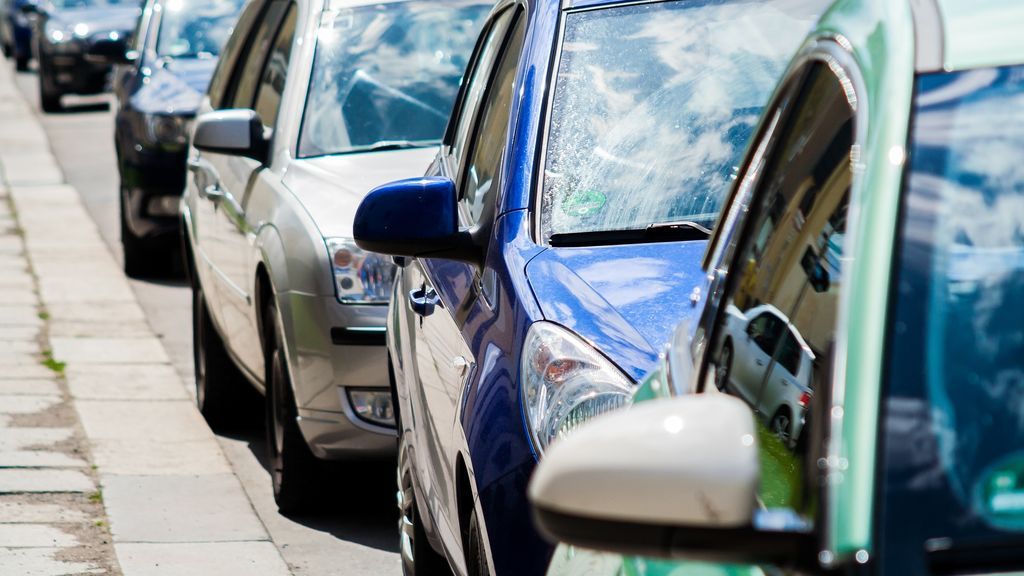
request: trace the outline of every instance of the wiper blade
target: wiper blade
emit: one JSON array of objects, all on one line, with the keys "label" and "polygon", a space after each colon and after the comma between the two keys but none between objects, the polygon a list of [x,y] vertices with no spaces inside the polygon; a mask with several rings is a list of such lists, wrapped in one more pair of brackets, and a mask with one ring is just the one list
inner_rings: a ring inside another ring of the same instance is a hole
[{"label": "wiper blade", "polygon": [[377,142],[368,146],[354,147],[344,152],[347,153],[353,153],[370,152],[419,148],[429,147],[438,145],[437,140],[423,140],[419,141],[403,140],[389,140]]},{"label": "wiper blade", "polygon": [[651,224],[644,228],[608,230],[581,232],[561,233],[553,234],[549,239],[550,244],[555,247],[566,246],[591,246],[638,243],[705,240],[709,238],[711,231],[706,227],[696,222],[690,221],[677,221]]}]

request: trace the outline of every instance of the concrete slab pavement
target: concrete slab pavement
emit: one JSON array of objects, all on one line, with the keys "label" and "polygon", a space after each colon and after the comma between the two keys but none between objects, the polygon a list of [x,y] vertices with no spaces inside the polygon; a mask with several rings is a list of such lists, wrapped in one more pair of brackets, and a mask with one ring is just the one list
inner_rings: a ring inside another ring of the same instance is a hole
[{"label": "concrete slab pavement", "polygon": [[220,449],[169,362],[160,341],[148,327],[132,291],[83,206],[76,190],[66,184],[41,126],[13,84],[9,67],[0,65],[0,276],[0,345],[0,473],[0,574],[96,574],[213,576],[247,574],[282,576],[290,573]]}]

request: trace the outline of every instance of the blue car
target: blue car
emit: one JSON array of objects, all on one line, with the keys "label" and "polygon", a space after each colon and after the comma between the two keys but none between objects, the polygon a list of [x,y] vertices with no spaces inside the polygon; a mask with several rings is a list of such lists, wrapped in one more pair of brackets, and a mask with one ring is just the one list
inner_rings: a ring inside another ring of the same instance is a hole
[{"label": "blue car", "polygon": [[659,348],[677,323],[694,313],[706,240],[761,111],[799,42],[818,16],[824,0],[677,0],[649,2],[598,0],[498,1],[479,39],[440,150],[425,176],[393,183],[371,191],[358,210],[353,233],[361,248],[395,256],[400,266],[393,289],[387,329],[400,435],[398,466],[401,552],[405,573],[523,576],[544,574],[551,551],[532,525],[526,495],[527,480],[547,447],[590,418],[628,403],[637,380],[656,363]]},{"label": "blue car", "polygon": [[17,71],[27,71],[32,52],[32,34],[33,28],[28,12],[24,7],[34,5],[34,0],[0,0],[0,42],[4,55],[15,60]]}]

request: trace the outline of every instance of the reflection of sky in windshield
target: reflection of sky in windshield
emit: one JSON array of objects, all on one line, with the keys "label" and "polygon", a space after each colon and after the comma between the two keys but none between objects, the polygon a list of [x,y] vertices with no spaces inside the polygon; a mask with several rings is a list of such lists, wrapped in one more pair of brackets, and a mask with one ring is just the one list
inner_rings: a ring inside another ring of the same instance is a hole
[{"label": "reflection of sky in windshield", "polygon": [[640,228],[655,222],[691,220],[712,224],[763,106],[823,2],[817,0],[735,1],[721,2],[668,2],[595,10],[570,15],[566,21],[565,37],[552,110],[544,188],[543,228],[546,234]]},{"label": "reflection of sky in windshield", "polygon": [[218,55],[231,33],[245,0],[167,0],[163,5],[163,11],[157,43],[157,53],[161,56],[184,58],[191,57],[212,57]]},{"label": "reflection of sky in windshield", "polygon": [[353,151],[391,142],[419,143],[440,140],[472,49],[491,4],[480,0],[423,0],[324,11],[317,37],[317,48],[301,134],[299,155],[304,157]]}]

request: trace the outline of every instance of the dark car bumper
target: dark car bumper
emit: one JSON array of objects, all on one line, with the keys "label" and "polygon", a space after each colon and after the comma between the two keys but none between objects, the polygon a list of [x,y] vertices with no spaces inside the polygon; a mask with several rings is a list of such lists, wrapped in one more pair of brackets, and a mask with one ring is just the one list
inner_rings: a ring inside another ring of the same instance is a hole
[{"label": "dark car bumper", "polygon": [[41,82],[46,82],[53,91],[86,95],[100,93],[104,91],[111,68],[109,65],[92,63],[84,58],[85,50],[62,46],[47,45],[40,50],[39,58]]},{"label": "dark car bumper", "polygon": [[[140,151],[133,149],[120,151],[121,158],[120,167],[125,224],[134,236],[153,240],[164,239],[170,242],[177,242],[180,237],[180,223],[179,202],[185,185],[186,151],[175,152],[152,150]],[[135,145],[128,142],[126,147]]]}]

